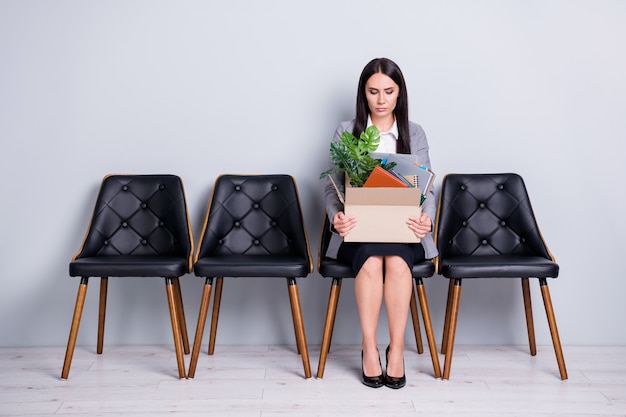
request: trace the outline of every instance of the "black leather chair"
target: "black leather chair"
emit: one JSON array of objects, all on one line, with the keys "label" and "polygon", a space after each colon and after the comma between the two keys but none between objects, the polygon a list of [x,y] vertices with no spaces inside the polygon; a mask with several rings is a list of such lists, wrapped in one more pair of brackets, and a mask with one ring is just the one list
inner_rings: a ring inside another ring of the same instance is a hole
[{"label": "black leather chair", "polygon": [[[335,321],[339,297],[343,278],[353,278],[352,266],[324,256],[327,251],[331,235],[329,218],[325,213],[318,253],[318,271],[323,277],[332,278],[331,286],[318,365],[317,378],[323,378],[327,358],[330,348]],[[434,276],[435,267],[432,261],[428,260],[414,264],[412,273],[416,286],[430,352],[435,376],[437,378],[441,378],[441,370],[434,337],[427,299],[422,279]],[[412,321],[418,353],[422,355],[423,351],[415,291],[412,290],[410,306]]]},{"label": "black leather chair", "polygon": [[439,252],[437,272],[450,279],[442,348],[445,355],[443,379],[449,379],[462,283],[462,279],[485,278],[521,278],[531,356],[536,354],[536,348],[529,285],[529,278],[538,278],[546,311],[561,378],[567,380],[567,374],[549,291],[546,278],[557,278],[559,270],[540,233],[523,180],[518,174],[450,174],[444,177],[439,202],[436,232],[436,240]]},{"label": "black leather chair", "polygon": [[310,364],[296,277],[306,277],[312,270],[312,262],[295,180],[289,175],[222,175],[216,180],[194,262],[194,273],[205,281],[188,375],[194,377],[208,310],[213,279],[217,277],[213,306],[209,345],[209,355],[213,354],[214,350],[224,277],[283,277],[287,281],[297,348],[302,357],[305,377],[311,378]]},{"label": "black leather chair", "polygon": [[100,277],[100,296],[97,353],[101,354],[103,350],[104,329],[108,282],[108,277],[165,277],[166,291],[168,301],[180,379],[185,377],[183,352],[190,353],[179,281],[179,277],[190,271],[193,243],[182,182],[179,177],[172,175],[111,175],[103,178],[89,228],[82,246],[69,265],[69,275],[81,277],[61,378],[68,378],[86,294],[89,277]]}]

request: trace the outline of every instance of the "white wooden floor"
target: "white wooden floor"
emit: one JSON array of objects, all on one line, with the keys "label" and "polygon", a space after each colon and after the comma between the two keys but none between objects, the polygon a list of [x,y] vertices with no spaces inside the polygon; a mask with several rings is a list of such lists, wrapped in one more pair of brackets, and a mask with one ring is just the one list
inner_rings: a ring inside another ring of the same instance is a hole
[{"label": "white wooden floor", "polygon": [[113,347],[105,345],[104,355],[95,355],[95,347],[77,347],[69,379],[63,382],[60,377],[65,347],[37,348],[0,348],[0,416],[235,416],[255,417],[286,416],[505,416],[626,416],[626,347],[563,347],[570,380],[561,382],[552,346],[539,346],[537,357],[530,357],[526,347],[456,346],[450,381],[434,379],[430,356],[426,352],[419,356],[412,346],[405,355],[408,386],[396,391],[387,388],[371,389],[360,383],[360,346],[333,346],[327,362],[324,379],[315,379],[320,347],[309,347],[313,379],[303,378],[302,362],[292,346],[216,346],[215,355],[201,354],[195,380],[178,380],[173,346],[149,346]]}]

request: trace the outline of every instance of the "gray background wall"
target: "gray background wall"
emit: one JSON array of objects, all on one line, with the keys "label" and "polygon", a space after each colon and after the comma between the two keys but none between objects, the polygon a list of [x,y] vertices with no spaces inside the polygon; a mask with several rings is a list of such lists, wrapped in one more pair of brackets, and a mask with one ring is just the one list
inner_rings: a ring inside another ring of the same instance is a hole
[{"label": "gray background wall", "polygon": [[[525,177],[542,231],[561,266],[561,278],[549,281],[563,344],[626,344],[623,328],[625,282],[620,272],[626,232],[623,161],[625,153],[626,110],[626,3],[618,0],[476,1],[371,1],[318,0],[306,2],[270,1],[61,1],[1,0],[0,5],[0,117],[2,200],[0,207],[0,346],[65,345],[79,281],[68,277],[68,263],[83,239],[100,181],[107,173],[174,173],[183,178],[197,239],[214,180],[221,173],[289,173],[298,181],[312,250],[315,258],[323,210],[319,173],[325,168],[329,141],[338,122],[352,117],[358,74],[372,57],[388,56],[401,65],[408,83],[411,119],[422,124],[430,141],[432,163],[440,181],[445,173],[516,171]],[[285,280],[226,280],[218,344],[294,343]],[[457,344],[525,344],[526,340],[519,282],[480,281],[463,286]],[[107,344],[172,344],[163,281],[114,279],[110,281]],[[314,273],[299,282],[309,344],[320,344],[330,281]],[[350,279],[343,287],[334,343],[359,343],[361,337]],[[441,335],[447,280],[436,276],[425,283],[438,340]],[[78,344],[95,344],[98,280],[91,281]],[[182,286],[190,335],[195,328],[203,280],[190,275],[183,277]],[[551,343],[536,281],[532,283],[538,342]],[[381,318],[380,343],[387,342],[385,316]]]}]

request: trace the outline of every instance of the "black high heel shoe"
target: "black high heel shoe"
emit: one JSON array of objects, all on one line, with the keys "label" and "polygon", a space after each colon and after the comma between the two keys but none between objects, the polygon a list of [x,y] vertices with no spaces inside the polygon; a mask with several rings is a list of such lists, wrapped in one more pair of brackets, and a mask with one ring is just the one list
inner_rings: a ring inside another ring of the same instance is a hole
[{"label": "black high heel shoe", "polygon": [[[406,379],[404,367],[404,360],[403,362],[403,375],[400,377],[393,377],[386,374],[384,378],[384,385],[390,388],[395,389],[400,389],[406,385]],[[388,346],[386,349],[386,367],[388,362],[388,356],[390,347]]]},{"label": "black high heel shoe", "polygon": [[[361,360],[362,370],[362,380],[363,384],[369,387],[373,388],[377,388],[382,387],[384,384],[385,386],[383,374],[378,375],[372,377],[366,376],[363,370],[363,351],[361,352],[361,356],[362,362]],[[382,369],[382,365],[380,361],[380,355],[379,357],[379,364],[381,364],[381,371]]]}]

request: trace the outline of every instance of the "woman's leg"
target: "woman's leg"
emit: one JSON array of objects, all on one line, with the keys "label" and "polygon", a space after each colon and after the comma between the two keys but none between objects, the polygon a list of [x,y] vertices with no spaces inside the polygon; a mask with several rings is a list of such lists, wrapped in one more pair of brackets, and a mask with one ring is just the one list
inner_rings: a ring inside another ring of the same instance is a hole
[{"label": "woman's leg", "polygon": [[387,368],[387,375],[394,377],[400,377],[404,375],[404,364],[403,360],[404,342],[405,331],[407,322],[411,296],[413,290],[412,275],[405,260],[398,256],[385,256],[385,269],[384,298],[388,317],[388,323],[390,335],[390,344]]},{"label": "woman's leg", "polygon": [[367,259],[361,268],[355,279],[355,293],[363,337],[362,341],[363,357],[363,370],[366,376],[373,376],[380,375],[382,371],[379,361],[379,357],[377,349],[376,333],[383,295],[383,258],[379,256],[372,256]]}]

